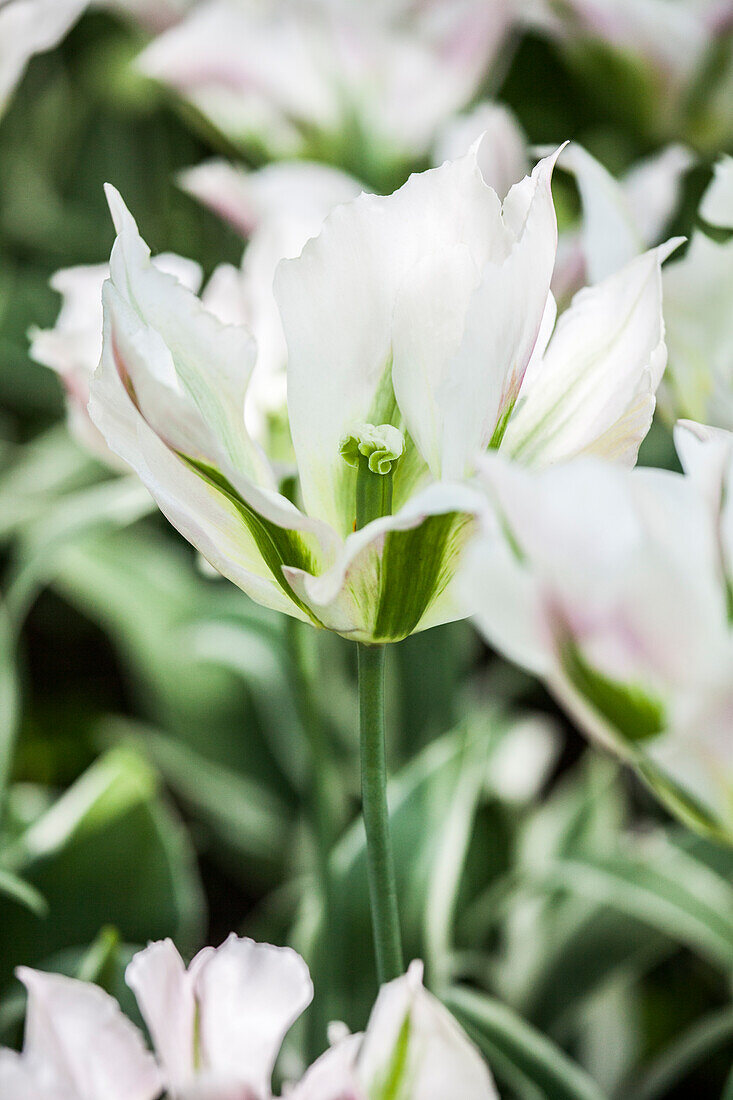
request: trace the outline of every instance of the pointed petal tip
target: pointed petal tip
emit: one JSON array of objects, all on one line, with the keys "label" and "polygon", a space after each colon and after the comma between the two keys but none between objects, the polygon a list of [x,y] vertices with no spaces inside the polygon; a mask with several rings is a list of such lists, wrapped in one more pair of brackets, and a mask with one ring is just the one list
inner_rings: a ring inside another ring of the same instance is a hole
[{"label": "pointed petal tip", "polygon": [[119,191],[113,184],[106,182],[104,186],[105,196],[117,235],[121,236],[126,229],[131,230],[137,235],[137,226]]},{"label": "pointed petal tip", "polygon": [[662,264],[688,240],[687,236],[677,236],[669,239],[654,250],[658,256],[660,265]]}]

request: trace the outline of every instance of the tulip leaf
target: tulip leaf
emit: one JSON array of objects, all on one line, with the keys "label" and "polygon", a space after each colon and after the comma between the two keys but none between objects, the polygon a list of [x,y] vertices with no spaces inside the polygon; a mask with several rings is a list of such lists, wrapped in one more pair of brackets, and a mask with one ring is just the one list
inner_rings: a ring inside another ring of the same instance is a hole
[{"label": "tulip leaf", "polygon": [[733,1008],[726,1007],[709,1014],[698,1020],[685,1032],[674,1040],[644,1071],[635,1083],[627,1084],[624,1089],[624,1100],[661,1100],[698,1065],[722,1047],[730,1049],[733,1038]]},{"label": "tulip leaf", "polygon": [[603,1093],[591,1078],[558,1047],[505,1005],[484,993],[458,986],[449,990],[445,998],[446,1004],[475,1040],[499,1075],[520,1089],[520,1095],[527,1095],[528,1089],[533,1089],[546,1100],[603,1100]]},{"label": "tulip leaf", "polygon": [[617,909],[646,923],[679,943],[684,943],[727,971],[733,966],[733,888],[713,870],[661,839],[643,855],[623,852],[608,855],[587,853],[549,862],[538,875],[547,888],[570,891]]},{"label": "tulip leaf", "polygon": [[45,916],[48,908],[45,899],[37,889],[10,872],[0,868],[0,894],[11,900],[20,904],[37,916]]}]

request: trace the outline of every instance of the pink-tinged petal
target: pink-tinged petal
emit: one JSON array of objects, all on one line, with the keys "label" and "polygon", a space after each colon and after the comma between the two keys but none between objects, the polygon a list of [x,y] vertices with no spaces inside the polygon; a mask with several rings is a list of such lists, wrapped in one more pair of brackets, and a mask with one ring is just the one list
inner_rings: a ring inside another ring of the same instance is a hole
[{"label": "pink-tinged petal", "polygon": [[176,1095],[195,1075],[196,1055],[195,1049],[196,1009],[192,974],[188,972],[172,941],[168,939],[154,943],[134,956],[126,971],[126,982],[133,991],[151,1037],[159,1061],[165,1076],[166,1086]]},{"label": "pink-tinged petal", "polygon": [[48,1066],[40,1066],[14,1051],[7,1049],[0,1049],[0,1096],[5,1100],[77,1100],[76,1096],[70,1093],[66,1087],[55,1079]]},{"label": "pink-tinged petal", "polygon": [[422,985],[422,964],[413,962],[406,975],[382,987],[371,1015],[357,1062],[357,1074],[369,1095],[379,1095],[379,1090],[390,1077],[396,1048],[406,1035],[407,1049],[398,1093],[418,1097],[422,1100],[442,1100],[451,1095],[465,1100],[498,1100],[498,1095],[488,1067],[479,1052],[452,1016]]},{"label": "pink-tinged petal", "polygon": [[661,263],[680,242],[676,240],[639,257],[598,286],[580,291],[567,311],[561,316],[542,362],[536,366],[510,420],[504,442],[505,451],[525,463],[546,465],[579,455],[594,453],[633,466],[640,444],[650,426],[655,404],[655,395],[667,360],[662,313]]},{"label": "pink-tinged petal", "polygon": [[48,1068],[49,1079],[58,1081],[60,1095],[65,1088],[75,1100],[152,1100],[160,1093],[162,1082],[154,1059],[145,1048],[142,1035],[122,1013],[116,1001],[101,989],[93,985],[58,975],[20,968],[17,974],[29,990],[23,1058]]},{"label": "pink-tinged petal", "polygon": [[292,1025],[312,1000],[313,991],[307,966],[294,951],[232,936],[205,961],[196,974],[195,991],[199,1009],[199,1032],[202,1063],[217,1079],[245,1084],[259,1097],[270,1096],[272,1071],[283,1040]]},{"label": "pink-tinged petal", "polygon": [[568,0],[570,8],[577,16],[583,31],[606,41],[611,46],[629,51],[676,83],[684,81],[693,75],[711,38],[710,31],[700,13],[695,11],[693,5],[670,3],[666,0]]},{"label": "pink-tinged petal", "polygon": [[331,130],[340,123],[340,100],[323,61],[328,42],[308,14],[283,6],[263,7],[217,0],[198,5],[184,21],[153,41],[138,59],[144,73],[177,89],[186,96],[223,131],[239,142],[258,137],[279,156],[302,153],[304,140],[298,131],[299,124]]},{"label": "pink-tinged petal", "polygon": [[301,243],[292,254],[297,254],[307,239],[318,231],[325,217],[335,206],[355,198],[363,188],[351,175],[327,165],[302,161],[267,165],[259,170],[250,170],[222,160],[211,160],[180,173],[179,182],[184,189],[227,221],[245,237],[249,237],[260,227],[280,221],[293,221],[303,226]]}]

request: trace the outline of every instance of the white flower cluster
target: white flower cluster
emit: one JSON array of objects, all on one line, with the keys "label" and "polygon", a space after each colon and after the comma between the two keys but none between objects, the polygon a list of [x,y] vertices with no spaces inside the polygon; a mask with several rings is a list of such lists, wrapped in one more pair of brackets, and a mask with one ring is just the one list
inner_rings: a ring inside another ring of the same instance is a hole
[{"label": "white flower cluster", "polygon": [[[155,942],[133,957],[126,975],[150,1035],[155,1053],[147,1051],[142,1033],[124,1016],[114,998],[95,985],[59,975],[21,968],[19,975],[29,994],[23,1053],[0,1049],[0,1095],[6,1100],[153,1100],[163,1093],[173,1100],[272,1100],[272,1071],[287,1032],[311,1001],[313,990],[306,964],[294,951],[232,936],[218,948],[204,948],[186,968],[171,940]],[[335,1024],[332,1047],[285,1093],[290,1100],[368,1100],[378,1097],[437,1100],[456,1094],[463,1100],[496,1100],[497,1092],[483,1059],[445,1008],[422,985],[422,965],[414,962],[406,975],[382,987],[365,1032],[351,1035]]]}]

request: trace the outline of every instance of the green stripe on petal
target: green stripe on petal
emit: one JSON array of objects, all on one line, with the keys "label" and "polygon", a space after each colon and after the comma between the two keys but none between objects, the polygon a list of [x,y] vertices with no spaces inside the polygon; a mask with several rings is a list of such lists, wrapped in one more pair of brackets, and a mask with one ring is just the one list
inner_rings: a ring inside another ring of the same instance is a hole
[{"label": "green stripe on petal", "polygon": [[310,609],[293,591],[282,573],[282,566],[286,565],[312,573],[317,573],[318,565],[303,536],[296,530],[279,526],[255,511],[242,497],[236,489],[220,471],[200,460],[184,455],[180,455],[183,461],[206,482],[229,500],[244,521],[276,583],[298,608],[306,614],[316,626],[323,625]]},{"label": "green stripe on petal", "polygon": [[574,687],[611,726],[616,731],[629,742],[640,742],[656,736],[664,731],[666,725],[664,705],[637,685],[617,681],[594,669],[585,661],[576,645],[568,641],[561,648],[561,660],[563,669]]},{"label": "green stripe on petal", "polygon": [[426,611],[441,594],[453,576],[458,556],[466,540],[473,518],[462,512],[449,512],[428,516],[419,526],[405,530],[393,530],[386,533],[381,563],[379,602],[374,631],[375,641],[397,641],[409,635],[415,630]]},{"label": "green stripe on petal", "polygon": [[398,1100],[405,1095],[406,1091],[409,1049],[412,1026],[411,1013],[408,1011],[401,1026],[395,1046],[383,1081],[378,1082],[376,1086],[370,1090],[370,1100]]}]

